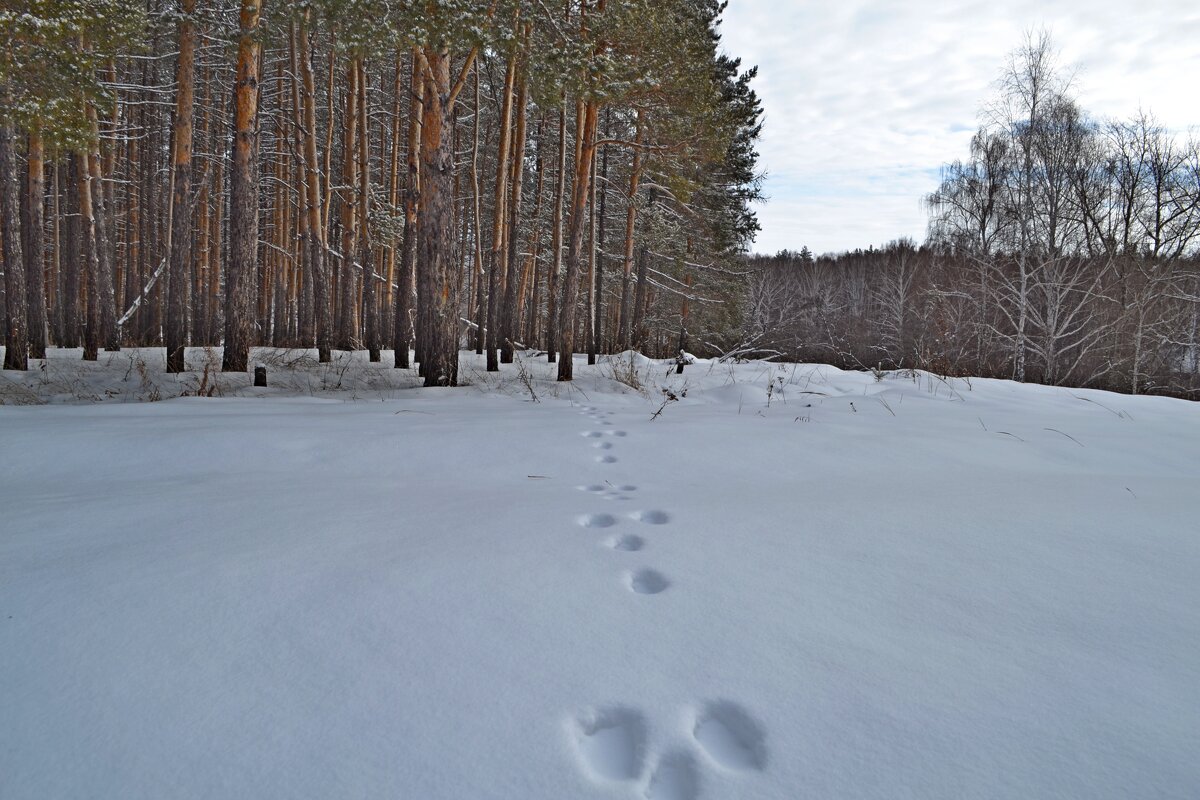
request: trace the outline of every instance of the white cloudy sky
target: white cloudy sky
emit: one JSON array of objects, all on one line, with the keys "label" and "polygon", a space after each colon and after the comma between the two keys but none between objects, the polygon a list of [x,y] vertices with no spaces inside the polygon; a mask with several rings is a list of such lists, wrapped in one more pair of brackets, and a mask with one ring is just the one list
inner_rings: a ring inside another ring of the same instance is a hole
[{"label": "white cloudy sky", "polygon": [[722,27],[725,50],[760,68],[756,86],[766,111],[766,126],[760,148],[770,201],[758,209],[762,229],[753,250],[766,253],[806,245],[818,253],[884,243],[903,235],[923,240],[926,220],[921,198],[937,186],[939,165],[965,155],[982,104],[989,98],[1008,54],[1020,44],[1026,30],[1044,26],[1051,31],[1063,64],[1075,71],[1077,92],[1085,109],[1097,116],[1130,116],[1140,107],[1152,111],[1164,125],[1183,131],[1200,124],[1200,6],[1196,0],[957,0],[818,0],[731,0]]}]

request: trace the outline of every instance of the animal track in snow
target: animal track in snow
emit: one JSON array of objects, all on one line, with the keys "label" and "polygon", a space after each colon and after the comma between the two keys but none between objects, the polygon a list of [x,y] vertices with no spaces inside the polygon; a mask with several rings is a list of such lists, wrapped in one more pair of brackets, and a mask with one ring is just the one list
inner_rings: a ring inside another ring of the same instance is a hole
[{"label": "animal track in snow", "polygon": [[660,510],[646,510],[636,512],[630,516],[644,524],[659,525],[665,524],[670,521],[670,517],[668,513]]},{"label": "animal track in snow", "polygon": [[616,486],[616,490],[623,492],[631,492],[637,490],[637,486],[628,484]]},{"label": "animal track in snow", "polygon": [[617,460],[616,456],[606,454],[599,456],[595,459],[598,463],[615,463]]},{"label": "animal track in snow", "polygon": [[595,778],[614,781],[633,781],[641,775],[645,744],[645,726],[641,715],[635,711],[622,707],[588,712],[576,719],[575,744],[580,758],[587,770]]},{"label": "animal track in snow", "polygon": [[737,705],[726,701],[720,701],[706,706],[697,717],[693,730],[693,736],[707,756],[719,766],[735,771],[761,770],[766,762],[765,736],[760,725]]},{"label": "animal track in snow", "polygon": [[656,594],[665,590],[669,585],[669,581],[660,573],[652,569],[642,569],[629,574],[628,581],[630,589],[634,592],[640,594]]},{"label": "animal track in snow", "polygon": [[602,493],[607,491],[608,487],[602,484],[591,484],[589,485],[582,485],[577,487],[579,490],[591,493]]},{"label": "animal track in snow", "polygon": [[668,754],[660,759],[652,774],[644,795],[647,800],[694,800],[698,795],[699,782],[694,760],[690,754],[677,751]]},{"label": "animal track in snow", "polygon": [[601,513],[589,514],[579,517],[577,521],[580,526],[590,528],[606,528],[617,524],[617,519],[613,515]]},{"label": "animal track in snow", "polygon": [[636,535],[628,534],[624,535],[610,537],[606,542],[610,548],[620,551],[632,552],[641,550],[645,544],[645,540],[641,537]]},{"label": "animal track in snow", "polygon": [[584,431],[581,435],[587,438],[597,438],[603,436],[605,432],[597,431]]},{"label": "animal track in snow", "polygon": [[[614,430],[606,432],[610,435],[616,437],[625,437],[628,435],[626,431],[620,430]],[[597,432],[593,435],[603,435],[604,432]]]},{"label": "animal track in snow", "polygon": [[[637,780],[643,800],[697,800],[700,794],[700,763],[688,748],[675,747],[658,756],[647,745],[647,727],[642,713],[632,708],[614,706],[600,709],[590,709],[576,716],[569,727],[573,744],[586,774],[595,780],[629,783]],[[703,706],[694,714],[693,743],[715,766],[732,771],[762,770],[766,764],[765,736],[762,727],[742,707],[727,701],[717,701]],[[607,542],[612,546],[623,537],[614,537]]]},{"label": "animal track in snow", "polygon": [[612,442],[603,441],[597,442],[593,445],[594,448],[606,450],[611,449],[613,446]]}]

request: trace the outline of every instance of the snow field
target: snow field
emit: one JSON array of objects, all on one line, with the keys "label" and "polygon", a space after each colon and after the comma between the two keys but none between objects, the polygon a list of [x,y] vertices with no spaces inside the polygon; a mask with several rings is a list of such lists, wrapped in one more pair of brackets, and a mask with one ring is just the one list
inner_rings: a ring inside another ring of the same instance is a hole
[{"label": "snow field", "polygon": [[[652,798],[1191,798],[1200,782],[1200,525],[1200,408],[1182,401],[918,375],[871,376],[811,365],[697,363],[675,377],[667,364],[635,360],[643,394],[610,379],[620,364],[576,365],[576,386],[555,385],[549,368],[530,360],[536,404],[512,371],[452,391],[409,389],[407,374],[354,361],[330,390],[305,365],[259,392],[228,379],[225,397],[103,404],[0,408],[0,798],[193,797]],[[77,379],[92,392],[124,386],[117,363]]]}]

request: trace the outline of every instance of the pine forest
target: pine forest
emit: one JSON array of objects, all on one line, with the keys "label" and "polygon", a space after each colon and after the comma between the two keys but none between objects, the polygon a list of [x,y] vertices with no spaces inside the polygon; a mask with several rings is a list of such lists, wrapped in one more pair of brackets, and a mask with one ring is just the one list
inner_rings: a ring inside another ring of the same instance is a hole
[{"label": "pine forest", "polygon": [[[760,194],[754,146],[762,113],[751,84],[755,72],[720,52],[716,26],[723,5],[712,0],[430,2],[320,0],[316,2],[65,0],[20,0],[0,11],[3,126],[0,133],[6,368],[24,369],[50,346],[83,348],[84,360],[124,346],[165,346],[167,371],[184,370],[184,347],[223,345],[223,370],[246,371],[250,346],[315,348],[324,363],[333,350],[393,351],[397,368],[417,367],[427,386],[456,385],[460,346],[486,353],[489,371],[512,360],[515,349],[595,355],[636,347],[660,355],[688,346],[688,330],[730,332],[741,286],[738,260],[757,227],[749,203]],[[559,380],[572,379],[572,360],[557,359]]]}]

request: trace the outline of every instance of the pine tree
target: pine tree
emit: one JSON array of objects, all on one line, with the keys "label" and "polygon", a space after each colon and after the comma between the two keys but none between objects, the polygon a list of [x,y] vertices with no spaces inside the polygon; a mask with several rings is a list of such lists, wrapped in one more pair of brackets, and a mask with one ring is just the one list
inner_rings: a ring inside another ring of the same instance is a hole
[{"label": "pine tree", "polygon": [[[456,382],[458,347],[467,342],[489,351],[491,368],[511,359],[517,346],[545,342],[552,361],[565,343],[566,376],[576,336],[586,335],[589,357],[638,341],[647,352],[671,351],[683,300],[689,301],[688,328],[726,324],[736,316],[736,282],[724,273],[753,217],[738,217],[753,194],[753,150],[738,150],[735,106],[747,99],[722,81],[749,82],[736,66],[721,73],[712,27],[721,6],[709,0],[603,2],[508,0],[395,4],[374,0],[317,0],[281,6],[271,20],[250,0],[234,8],[189,0],[16,0],[5,9],[3,75],[16,164],[26,149],[18,236],[28,286],[12,308],[29,322],[32,352],[40,353],[37,331],[49,329],[56,344],[84,343],[85,359],[126,344],[166,344],[169,370],[182,370],[186,343],[226,344],[224,368],[245,369],[252,345],[316,346],[319,361],[331,359],[331,346],[365,347],[373,360],[389,338],[397,367],[407,367],[411,345],[429,386]],[[236,63],[210,41],[238,42]],[[236,131],[229,157],[218,155],[228,130]],[[733,167],[734,155],[748,163],[750,178]],[[164,86],[173,94],[174,114],[162,104]]]},{"label": "pine tree", "polygon": [[[0,120],[0,235],[3,239],[3,246],[6,298],[6,320],[4,369],[23,370],[28,369],[28,333],[25,304],[25,267],[21,246],[21,235],[19,221],[19,185],[14,148],[14,125],[10,122]],[[11,92],[6,99],[11,99]]]},{"label": "pine tree", "polygon": [[179,53],[177,63],[174,138],[171,245],[165,337],[168,372],[177,373],[185,370],[184,348],[187,343],[187,317],[192,305],[192,278],[188,268],[193,247],[192,154],[194,87],[194,66],[196,35],[195,20],[196,0],[181,0],[181,14],[179,26]]},{"label": "pine tree", "polygon": [[257,137],[258,110],[259,52],[258,30],[263,0],[241,0],[239,16],[240,29],[238,43],[234,92],[235,102],[235,129],[233,137],[230,213],[230,254],[225,277],[225,331],[222,369],[226,371],[247,372],[257,287],[258,213]]}]

